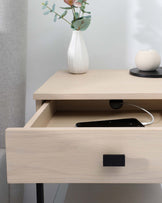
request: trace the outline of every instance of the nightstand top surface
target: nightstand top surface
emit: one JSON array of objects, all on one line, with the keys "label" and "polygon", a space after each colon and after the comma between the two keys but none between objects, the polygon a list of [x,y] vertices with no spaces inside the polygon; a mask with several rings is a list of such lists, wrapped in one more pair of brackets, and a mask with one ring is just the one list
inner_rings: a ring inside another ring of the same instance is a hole
[{"label": "nightstand top surface", "polygon": [[99,69],[97,70],[89,70],[89,72],[85,74],[73,75],[75,74],[70,74],[66,71],[60,71],[55,74],[44,84],[34,93],[34,100],[77,100],[110,99],[162,99],[162,79],[158,78],[144,78],[136,77],[129,75],[129,70],[103,70]]}]

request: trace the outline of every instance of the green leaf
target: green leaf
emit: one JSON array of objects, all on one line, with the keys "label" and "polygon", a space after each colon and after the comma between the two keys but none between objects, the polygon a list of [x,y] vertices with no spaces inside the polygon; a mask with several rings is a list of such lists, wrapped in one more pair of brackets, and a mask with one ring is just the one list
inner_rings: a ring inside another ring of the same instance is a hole
[{"label": "green leaf", "polygon": [[80,10],[84,13],[91,14],[91,12],[83,10],[83,9]]},{"label": "green leaf", "polygon": [[78,19],[79,17],[79,13],[77,12],[75,12],[75,18]]},{"label": "green leaf", "polygon": [[44,5],[47,6],[48,5],[48,1],[45,1]]},{"label": "green leaf", "polygon": [[47,7],[44,5],[43,4],[42,9],[45,9]]},{"label": "green leaf", "polygon": [[71,7],[61,7],[59,8],[69,10],[73,8]]},{"label": "green leaf", "polygon": [[47,11],[46,11],[42,14],[47,15],[52,11],[49,10]]},{"label": "green leaf", "polygon": [[85,11],[85,6],[82,5],[80,9],[83,13],[91,14],[91,12],[87,11]]},{"label": "green leaf", "polygon": [[55,14],[54,18],[54,22],[58,21],[57,20],[57,14]]},{"label": "green leaf", "polygon": [[63,18],[67,15],[67,11],[63,11],[65,12],[59,17],[59,19]]},{"label": "green leaf", "polygon": [[52,12],[56,11],[55,10],[55,6],[57,5],[53,4],[52,8]]},{"label": "green leaf", "polygon": [[78,0],[76,1],[82,4],[83,2],[83,0]]},{"label": "green leaf", "polygon": [[78,30],[83,31],[84,31],[89,27],[91,20],[91,16],[86,16],[84,17],[76,19],[78,20],[73,20],[72,22],[72,26],[70,26],[74,29],[80,31]]},{"label": "green leaf", "polygon": [[83,5],[79,8],[82,10],[86,9],[85,8],[85,5]]}]

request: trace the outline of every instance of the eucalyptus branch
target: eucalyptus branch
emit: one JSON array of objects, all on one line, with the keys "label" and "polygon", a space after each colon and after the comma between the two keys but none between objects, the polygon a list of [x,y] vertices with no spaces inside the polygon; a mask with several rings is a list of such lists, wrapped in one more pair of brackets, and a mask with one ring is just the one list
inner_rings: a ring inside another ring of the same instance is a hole
[{"label": "eucalyptus branch", "polygon": [[[56,22],[58,18],[63,20],[70,25],[73,30],[77,30],[84,31],[88,28],[91,22],[91,17],[90,12],[85,10],[86,7],[88,3],[87,4],[87,0],[64,0],[64,2],[69,6],[63,7],[59,7],[65,11],[61,14],[55,11],[56,4],[55,3],[51,6],[53,7],[48,6],[48,0],[47,0],[43,3],[42,4],[42,9],[46,9],[44,13],[44,15],[49,15],[47,14],[53,13],[54,14],[54,18],[53,21]],[[66,16],[68,12],[68,10],[72,10],[72,19],[71,21],[67,20]]]},{"label": "eucalyptus branch", "polygon": [[75,9],[72,5],[72,10],[74,18],[74,20],[76,20],[75,13]]},{"label": "eucalyptus branch", "polygon": [[43,3],[42,4],[43,6],[47,6],[45,7],[51,11],[49,12],[51,12],[55,14],[60,17],[61,17],[61,19],[62,19],[69,24],[71,25],[73,24],[69,22],[66,18],[62,17],[61,16],[60,14],[55,11],[54,11],[48,6]]},{"label": "eucalyptus branch", "polygon": [[79,9],[79,18],[81,15],[81,9]]}]

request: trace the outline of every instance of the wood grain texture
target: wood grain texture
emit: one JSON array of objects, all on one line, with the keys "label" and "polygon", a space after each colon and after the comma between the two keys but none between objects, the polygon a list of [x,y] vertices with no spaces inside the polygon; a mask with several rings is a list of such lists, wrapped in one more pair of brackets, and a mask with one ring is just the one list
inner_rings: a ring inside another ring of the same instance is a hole
[{"label": "wood grain texture", "polygon": [[[119,128],[105,129],[87,129],[65,128],[48,128],[34,129],[9,129],[6,133],[7,155],[7,162],[8,182],[12,183],[89,183],[162,183],[162,128],[132,129]],[[102,160],[103,154],[125,154],[126,158],[126,167],[122,168],[104,168],[102,165]]]},{"label": "wood grain texture", "polygon": [[43,126],[48,125],[49,120],[52,118],[55,113],[56,109],[55,108],[55,102],[53,101],[49,102],[46,102],[43,104],[42,105],[37,111],[34,115],[25,126],[25,128],[35,127],[39,126],[40,127],[45,127]]},{"label": "wood grain texture", "polygon": [[88,74],[82,74],[78,75],[70,74],[65,71],[59,71],[53,76],[41,87],[35,92],[34,97],[35,100],[74,100],[78,99],[83,100],[98,99],[96,100],[103,99],[140,99],[138,100],[145,99],[162,99],[162,79],[146,78],[142,78],[136,77],[129,75],[129,70],[89,70]]},{"label": "wood grain texture", "polygon": [[[34,95],[37,111],[30,121],[26,124],[25,128],[7,129],[6,134],[7,170],[9,183],[109,183],[162,183],[162,87],[162,79],[137,78],[129,75],[128,70],[90,70],[87,74],[77,75],[73,75],[63,71],[58,72],[47,81]],[[125,107],[118,112],[111,111],[107,104],[109,99],[123,99],[151,110],[155,117],[155,123],[149,127],[143,128],[75,128],[75,122],[103,119],[113,119],[122,117],[137,117],[142,123],[150,120],[145,113]],[[103,168],[102,161],[103,154],[125,154],[126,158],[126,167],[122,168]],[[49,102],[41,103],[49,99]]]},{"label": "wood grain texture", "polygon": [[[55,101],[57,111],[98,111],[107,111],[105,112],[112,110],[112,109],[109,104],[109,100],[59,100]],[[124,100],[124,103],[134,104],[144,108],[148,110],[158,110],[162,109],[162,100]],[[122,108],[116,111],[121,111],[134,110],[132,109],[137,110],[136,108],[133,108],[128,105],[124,104]]]},{"label": "wood grain texture", "polygon": [[[133,107],[129,107],[129,109],[125,108],[123,108],[120,110],[114,110],[110,109],[110,106],[108,109],[108,103],[107,101],[104,108],[104,102],[100,101],[100,102],[95,101],[91,103],[90,101],[84,101],[84,106],[81,101],[77,101],[62,102],[61,100],[61,106],[55,101],[50,101],[52,102],[48,102],[44,103],[31,119],[25,126],[25,128],[38,127],[38,128],[47,127],[75,127],[77,122],[84,122],[102,120],[108,120],[128,118],[136,118],[141,122],[149,122],[151,119],[149,115],[142,111],[138,109]],[[158,110],[151,110],[156,108],[162,103],[160,102],[156,102],[158,103],[152,102],[152,104],[150,100],[150,111],[153,115],[155,119],[154,123],[146,127],[162,127],[162,111]],[[69,108],[73,110],[69,111],[68,110]],[[133,101],[132,103],[138,103],[134,101]],[[88,108],[92,110],[88,111]],[[142,101],[143,105],[142,106],[145,104]],[[101,105],[96,105],[99,103]],[[102,109],[103,107],[103,110],[99,110]],[[80,105],[80,110],[79,108]],[[107,110],[106,108],[107,105]]]},{"label": "wood grain texture", "polygon": [[42,100],[37,100],[35,101],[36,107],[36,111],[40,109],[38,108],[40,108],[42,104]]},{"label": "wood grain texture", "polygon": [[[47,120],[44,125],[42,124],[41,126],[38,122],[34,127],[75,127],[78,122],[98,121],[99,120],[111,120],[115,119],[132,118],[136,118],[141,122],[150,122],[151,120],[150,116],[144,112],[136,111],[128,111],[124,112],[120,111],[121,112],[111,111],[107,112],[101,111],[95,111],[91,112],[89,111],[85,111],[79,112],[81,111],[76,112],[72,111],[67,111],[65,112],[57,112],[49,119],[47,123]],[[146,126],[146,128],[155,127],[162,127],[162,111],[151,111],[154,116],[155,120],[153,124],[151,125]]]}]

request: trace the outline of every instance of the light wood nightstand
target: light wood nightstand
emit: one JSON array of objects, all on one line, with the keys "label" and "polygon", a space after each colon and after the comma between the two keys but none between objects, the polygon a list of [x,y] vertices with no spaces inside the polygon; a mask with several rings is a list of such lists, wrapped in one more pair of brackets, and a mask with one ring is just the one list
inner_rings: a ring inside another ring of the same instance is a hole
[{"label": "light wood nightstand", "polygon": [[[63,71],[58,72],[53,76],[41,87],[33,94],[36,101],[37,112],[25,126],[24,128],[12,128],[6,130],[7,167],[8,183],[162,183],[162,79],[157,79],[141,78],[130,76],[127,70],[91,70],[87,74],[79,75],[73,75]],[[119,110],[113,110],[109,105],[109,100],[116,100],[121,99],[143,107],[152,112],[155,118],[155,122],[151,125],[144,128],[81,128],[74,127],[77,122],[86,121],[136,117],[141,121],[149,121],[149,117],[143,112],[131,107],[125,106]],[[112,154],[125,155],[125,167],[103,167],[103,154]],[[38,185],[38,195],[43,185]],[[43,200],[38,200],[38,202],[43,202]]]}]

